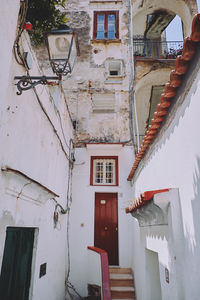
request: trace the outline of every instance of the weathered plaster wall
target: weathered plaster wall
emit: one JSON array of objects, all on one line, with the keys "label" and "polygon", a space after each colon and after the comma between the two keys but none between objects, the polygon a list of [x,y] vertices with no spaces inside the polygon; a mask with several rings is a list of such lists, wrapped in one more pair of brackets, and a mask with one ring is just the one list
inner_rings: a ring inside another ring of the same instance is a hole
[{"label": "weathered plaster wall", "polygon": [[[191,66],[188,74],[179,91],[177,101],[168,118],[155,141],[150,148],[140,166],[133,180],[134,185],[133,190],[136,197],[141,193],[148,190],[155,190],[165,188],[178,188],[179,205],[170,208],[171,213],[174,217],[175,222],[172,229],[168,223],[168,234],[164,232],[165,228],[155,228],[157,232],[154,233],[151,228],[140,229],[133,220],[133,225],[135,229],[135,238],[138,244],[133,251],[133,262],[136,278],[137,299],[146,299],[143,290],[143,286],[140,282],[145,273],[145,267],[143,262],[144,256],[139,256],[148,245],[152,245],[150,249],[157,252],[159,257],[159,264],[168,267],[170,278],[176,278],[174,282],[175,289],[170,290],[170,284],[166,290],[165,278],[160,277],[162,292],[162,299],[187,299],[189,298],[197,300],[199,297],[199,287],[198,274],[200,265],[199,254],[200,248],[199,225],[199,213],[200,209],[199,200],[199,166],[200,148],[198,136],[199,120],[199,111],[200,107],[199,100],[200,94],[199,51],[198,49],[197,57]],[[170,239],[174,243],[173,253],[171,252],[172,248],[170,243]],[[162,252],[166,254],[164,262],[161,256]],[[153,249],[160,242],[160,247]],[[165,238],[168,242],[164,245]],[[170,204],[175,203],[173,199]]]},{"label": "weathered plaster wall", "polygon": [[[128,11],[127,2],[115,1],[111,3],[107,2],[83,1],[75,1],[68,0],[66,8],[66,13],[69,19],[69,26],[75,29],[78,35],[81,55],[77,59],[72,75],[68,77],[67,81],[64,85],[73,119],[77,121],[76,134],[77,140],[115,141],[130,140],[129,127],[129,76],[130,74],[128,34]],[[93,12],[100,10],[119,10],[119,40],[113,41],[97,41],[93,40]],[[93,112],[93,97],[97,94],[102,94],[102,98],[103,96],[110,93],[115,94],[115,107],[114,112],[97,112]],[[107,60],[122,60],[123,70],[122,78],[116,82],[114,79],[108,81],[108,72],[106,66]]]}]

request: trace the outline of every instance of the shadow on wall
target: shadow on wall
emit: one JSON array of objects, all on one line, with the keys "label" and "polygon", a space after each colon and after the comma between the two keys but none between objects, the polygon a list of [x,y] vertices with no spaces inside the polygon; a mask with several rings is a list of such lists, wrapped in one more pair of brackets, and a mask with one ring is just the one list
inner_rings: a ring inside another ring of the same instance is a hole
[{"label": "shadow on wall", "polygon": [[[191,62],[188,69],[187,74],[183,80],[181,87],[177,91],[176,97],[171,100],[174,102],[169,109],[167,117],[163,122],[162,126],[159,131],[152,144],[150,144],[148,149],[144,157],[144,164],[143,162],[144,169],[148,168],[152,161],[156,157],[158,153],[162,148],[166,146],[166,143],[170,141],[171,137],[175,134],[176,129],[180,127],[180,123],[184,117],[185,114],[189,108],[194,95],[195,95],[198,88],[197,80],[195,83],[195,79],[200,66],[199,55],[196,55],[195,59]],[[134,180],[135,181],[140,172],[138,172]],[[185,94],[185,91],[189,91],[188,94]],[[171,166],[173,171],[173,164],[172,166]],[[170,188],[170,186],[167,187]],[[192,90],[191,88],[192,85]]]},{"label": "shadow on wall", "polygon": [[200,289],[199,281],[200,259],[200,157],[196,157],[196,168],[193,175],[193,185],[195,196],[191,201],[192,210],[193,216],[193,222],[194,230],[192,234],[187,227],[185,230],[185,257],[188,257],[187,261],[184,261],[184,273],[189,275],[186,276],[187,282],[185,299],[199,299]]}]

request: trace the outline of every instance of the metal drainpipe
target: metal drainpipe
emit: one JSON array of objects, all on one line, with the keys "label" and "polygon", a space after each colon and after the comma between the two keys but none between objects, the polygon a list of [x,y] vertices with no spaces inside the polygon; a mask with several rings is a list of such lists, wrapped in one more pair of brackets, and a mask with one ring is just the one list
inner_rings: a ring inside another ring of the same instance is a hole
[{"label": "metal drainpipe", "polygon": [[[134,102],[134,112],[135,116],[136,128],[137,145],[137,150],[139,153],[140,145],[140,138],[139,131],[138,122],[137,113],[136,100],[134,96],[133,100]],[[135,91],[134,92],[135,94]]]},{"label": "metal drainpipe", "polygon": [[133,104],[134,86],[134,70],[133,53],[132,34],[132,13],[131,0],[129,0],[128,3],[128,24],[129,42],[129,49],[130,59],[129,61],[130,65],[130,69],[131,73],[129,79],[129,123],[130,137],[132,141],[134,149],[134,153],[135,152],[137,151],[136,146],[137,145],[135,137],[136,135],[134,123],[133,118]]}]

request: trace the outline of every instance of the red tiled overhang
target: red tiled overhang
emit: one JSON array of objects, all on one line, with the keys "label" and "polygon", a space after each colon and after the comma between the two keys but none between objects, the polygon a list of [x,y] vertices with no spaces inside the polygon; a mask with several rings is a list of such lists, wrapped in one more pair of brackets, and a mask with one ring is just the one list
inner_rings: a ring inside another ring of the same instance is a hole
[{"label": "red tiled overhang", "polygon": [[136,170],[139,164],[147,149],[154,139],[166,115],[175,95],[176,95],[177,89],[181,84],[185,73],[186,73],[190,62],[194,57],[196,50],[196,46],[199,41],[200,43],[200,12],[194,16],[192,24],[192,32],[190,36],[184,39],[183,50],[182,55],[177,56],[175,70],[172,70],[170,74],[170,80],[165,86],[165,90],[161,97],[160,102],[157,106],[157,110],[154,114],[154,118],[152,119],[140,148],[140,149],[136,156],[134,163],[127,179],[129,181],[131,181]]},{"label": "red tiled overhang", "polygon": [[135,200],[130,206],[125,209],[126,213],[130,213],[149,203],[153,198],[155,194],[166,192],[170,191],[168,190],[170,189],[159,189],[161,190],[147,191],[140,195],[140,197]]}]

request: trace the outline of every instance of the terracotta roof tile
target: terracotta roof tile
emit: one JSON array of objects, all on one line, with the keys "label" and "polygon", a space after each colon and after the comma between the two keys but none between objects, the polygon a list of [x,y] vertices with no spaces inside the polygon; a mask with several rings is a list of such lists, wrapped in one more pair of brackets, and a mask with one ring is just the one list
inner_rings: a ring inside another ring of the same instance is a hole
[{"label": "terracotta roof tile", "polygon": [[164,120],[170,106],[177,91],[176,90],[181,84],[185,74],[189,66],[189,62],[194,58],[196,50],[196,46],[199,41],[200,43],[200,12],[194,16],[192,24],[192,32],[190,36],[184,39],[182,55],[179,55],[176,59],[176,63],[175,70],[172,70],[170,74],[170,80],[165,86],[165,92],[161,95],[160,102],[157,106],[157,110],[154,114],[154,118],[151,121],[139,151],[136,156],[135,161],[130,172],[127,180],[132,180],[134,174],[141,160],[149,146],[154,139],[157,132],[162,124],[163,120]]},{"label": "terracotta roof tile", "polygon": [[130,213],[137,210],[138,209],[147,204],[153,199],[154,195],[160,193],[167,192],[170,190],[168,189],[161,189],[159,190],[147,191],[140,195],[130,206],[125,209],[126,213]]}]

